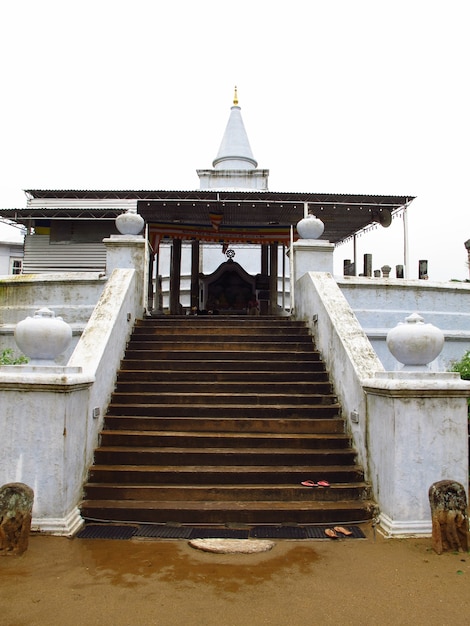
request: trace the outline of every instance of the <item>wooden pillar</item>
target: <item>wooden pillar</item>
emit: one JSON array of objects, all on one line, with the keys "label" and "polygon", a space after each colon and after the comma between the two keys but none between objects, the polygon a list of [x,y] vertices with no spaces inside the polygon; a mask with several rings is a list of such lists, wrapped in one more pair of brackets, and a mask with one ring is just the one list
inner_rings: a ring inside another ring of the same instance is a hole
[{"label": "wooden pillar", "polygon": [[154,258],[155,287],[154,294],[154,309],[155,313],[163,314],[163,302],[162,281],[162,277],[160,274],[160,244],[158,243],[155,253]]},{"label": "wooden pillar", "polygon": [[270,244],[270,270],[269,274],[270,296],[270,315],[277,315],[277,305],[278,287],[277,283],[278,279],[278,243],[277,242]]},{"label": "wooden pillar", "polygon": [[190,298],[191,307],[192,311],[194,308],[199,309],[199,281],[200,259],[200,244],[199,240],[193,240],[191,243],[191,275]]},{"label": "wooden pillar", "polygon": [[265,244],[264,243],[261,247],[261,273],[264,277],[268,275],[268,256],[269,246]]},{"label": "wooden pillar", "polygon": [[153,282],[154,260],[154,254],[152,250],[150,250],[149,259],[148,275],[147,298],[147,309],[150,313],[154,308],[154,295]]},{"label": "wooden pillar", "polygon": [[180,314],[180,291],[181,269],[181,261],[182,241],[179,239],[173,239],[171,251],[170,274],[170,283],[169,306],[171,315],[175,315]]}]

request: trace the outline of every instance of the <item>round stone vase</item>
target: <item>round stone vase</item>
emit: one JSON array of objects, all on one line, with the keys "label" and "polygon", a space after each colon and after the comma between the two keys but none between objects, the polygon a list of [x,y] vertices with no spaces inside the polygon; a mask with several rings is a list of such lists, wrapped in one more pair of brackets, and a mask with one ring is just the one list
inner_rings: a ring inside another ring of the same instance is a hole
[{"label": "round stone vase", "polygon": [[431,324],[425,323],[422,317],[418,313],[414,313],[405,319],[405,323],[400,323],[389,331],[386,340],[387,345],[390,351],[395,358],[406,367],[411,367],[424,366],[432,362],[442,351],[444,344],[444,335],[440,329]]},{"label": "round stone vase", "polygon": [[138,235],[142,230],[144,226],[144,220],[137,212],[136,208],[129,208],[125,213],[121,214],[117,217],[115,221],[116,227],[121,234],[126,235]]},{"label": "round stone vase", "polygon": [[19,348],[30,360],[30,364],[35,365],[54,365],[56,358],[66,349],[70,342],[72,337],[72,331],[70,326],[59,317],[55,317],[54,312],[45,307],[36,311],[33,317],[28,317],[17,324],[15,329],[14,336],[16,342]]},{"label": "round stone vase", "polygon": [[313,215],[308,215],[297,223],[296,228],[300,238],[305,239],[317,239],[323,234],[324,230],[324,223]]}]

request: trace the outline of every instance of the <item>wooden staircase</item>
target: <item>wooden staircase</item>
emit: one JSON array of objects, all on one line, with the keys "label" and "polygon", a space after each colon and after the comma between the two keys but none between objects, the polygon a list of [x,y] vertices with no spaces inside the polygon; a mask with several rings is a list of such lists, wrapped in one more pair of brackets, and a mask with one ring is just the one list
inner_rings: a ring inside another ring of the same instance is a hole
[{"label": "wooden staircase", "polygon": [[[357,465],[341,412],[327,373],[305,325],[287,318],[218,316],[168,317],[138,321],[128,346],[110,404],[81,507],[82,517],[92,520],[204,525],[223,524],[302,524],[354,522],[370,519],[374,509],[361,467]],[[300,485],[305,479],[329,481],[330,488],[311,488]]]}]

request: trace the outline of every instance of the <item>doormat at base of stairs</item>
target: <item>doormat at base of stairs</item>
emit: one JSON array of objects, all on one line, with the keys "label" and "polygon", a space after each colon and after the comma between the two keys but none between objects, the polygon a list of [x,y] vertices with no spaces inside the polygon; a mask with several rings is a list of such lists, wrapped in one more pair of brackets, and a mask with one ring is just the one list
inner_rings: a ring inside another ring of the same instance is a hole
[{"label": "doormat at base of stairs", "polygon": [[[336,538],[327,535],[325,531],[334,529],[336,525],[302,526],[290,526],[262,525],[254,526],[248,529],[200,527],[190,526],[180,526],[145,524],[108,524],[104,523],[94,524],[88,523],[75,536],[80,539],[105,539],[126,540],[134,538],[189,539],[217,538],[236,539],[329,539]],[[345,524],[341,527],[352,534],[344,534],[336,531],[337,538],[346,539],[365,539],[365,535],[359,526]]]}]

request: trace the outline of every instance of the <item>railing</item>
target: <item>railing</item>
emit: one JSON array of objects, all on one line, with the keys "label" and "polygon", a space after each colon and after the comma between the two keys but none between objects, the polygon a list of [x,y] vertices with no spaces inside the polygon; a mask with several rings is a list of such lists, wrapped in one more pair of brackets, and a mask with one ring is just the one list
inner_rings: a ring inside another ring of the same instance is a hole
[{"label": "railing", "polygon": [[457,373],[432,371],[426,366],[405,366],[399,371],[386,371],[336,282],[328,272],[307,272],[295,283],[296,317],[307,322],[332,378],[342,408],[348,431],[351,435],[360,461],[379,509],[380,527],[387,536],[428,535],[432,532],[428,493],[431,484],[448,478],[467,487],[469,462],[467,398],[470,394],[470,382],[461,380]]}]

